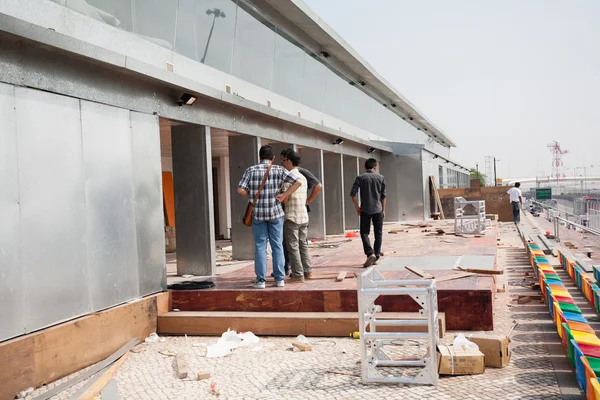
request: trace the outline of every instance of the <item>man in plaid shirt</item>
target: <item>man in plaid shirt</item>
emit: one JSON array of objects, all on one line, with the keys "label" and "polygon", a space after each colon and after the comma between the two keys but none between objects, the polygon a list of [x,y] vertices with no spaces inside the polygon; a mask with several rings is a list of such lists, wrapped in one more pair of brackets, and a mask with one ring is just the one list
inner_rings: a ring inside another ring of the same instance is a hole
[{"label": "man in plaid shirt", "polygon": [[[301,181],[279,165],[272,165],[264,185],[260,193],[254,209],[252,221],[252,228],[255,246],[255,265],[256,281],[253,288],[262,289],[266,288],[266,248],[268,239],[271,245],[273,261],[273,271],[277,287],[284,287],[284,260],[282,243],[284,212],[280,202],[284,201],[302,185]],[[238,185],[238,193],[245,196],[249,195],[249,202],[253,202],[264,176],[275,158],[271,145],[261,146],[259,153],[260,163],[247,169]],[[281,190],[283,183],[290,183],[289,187],[282,194]]]},{"label": "man in plaid shirt", "polygon": [[[284,237],[292,272],[291,280],[294,281],[304,282],[305,277],[310,277],[312,268],[309,254],[307,241],[309,217],[306,205],[307,201],[307,180],[298,169],[300,162],[300,153],[288,149],[286,156],[286,160],[282,162],[283,167],[289,171],[291,175],[300,180],[302,184],[300,188],[292,194],[284,201],[285,207]],[[287,189],[291,184],[284,182],[283,189]]]}]

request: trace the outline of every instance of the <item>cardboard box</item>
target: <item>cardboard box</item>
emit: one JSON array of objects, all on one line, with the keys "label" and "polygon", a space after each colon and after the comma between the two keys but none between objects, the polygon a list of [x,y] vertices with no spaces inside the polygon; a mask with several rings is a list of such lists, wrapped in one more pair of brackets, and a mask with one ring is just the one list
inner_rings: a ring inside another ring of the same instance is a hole
[{"label": "cardboard box", "polygon": [[485,355],[485,366],[488,367],[502,368],[508,365],[512,354],[509,348],[510,339],[505,336],[480,335],[473,335],[467,336],[467,339],[475,343],[479,346],[479,350]]},{"label": "cardboard box", "polygon": [[459,347],[440,345],[438,347],[438,369],[440,375],[461,375],[482,374],[485,370],[485,357],[483,353],[476,349],[465,347]]}]

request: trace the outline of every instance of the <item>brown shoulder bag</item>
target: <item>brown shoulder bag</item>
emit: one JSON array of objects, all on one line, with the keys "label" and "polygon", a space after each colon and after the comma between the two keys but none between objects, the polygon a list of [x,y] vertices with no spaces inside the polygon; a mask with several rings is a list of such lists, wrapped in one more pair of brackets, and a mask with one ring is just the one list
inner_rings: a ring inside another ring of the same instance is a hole
[{"label": "brown shoulder bag", "polygon": [[243,220],[243,224],[248,227],[252,226],[253,211],[267,178],[272,167],[273,163],[271,162],[265,174],[257,192],[252,203],[248,203]]}]

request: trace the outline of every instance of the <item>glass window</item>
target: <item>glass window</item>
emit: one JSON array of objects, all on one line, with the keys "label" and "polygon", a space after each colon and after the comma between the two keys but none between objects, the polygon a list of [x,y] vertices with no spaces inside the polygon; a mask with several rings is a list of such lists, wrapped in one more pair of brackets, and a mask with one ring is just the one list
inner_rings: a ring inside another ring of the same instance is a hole
[{"label": "glass window", "polygon": [[133,31],[132,14],[132,4],[131,0],[87,0],[87,2],[81,2],[65,1],[67,2],[56,1],[91,17],[102,21],[108,24],[122,29],[131,32]]},{"label": "glass window", "polygon": [[232,74],[266,89],[271,89],[271,85],[274,60],[275,33],[271,26],[267,26],[248,13],[247,11],[239,7],[238,10],[235,34],[235,39]]},{"label": "glass window", "polygon": [[327,68],[320,62],[311,55],[305,53],[305,57],[302,91],[302,103],[318,111],[323,111],[323,103],[325,95]]},{"label": "glass window", "polygon": [[227,0],[179,0],[179,9],[177,23],[175,51],[188,57],[227,73],[231,73],[231,66],[234,42],[237,13],[237,1]]},{"label": "glass window", "polygon": [[135,33],[154,43],[169,49],[174,49],[177,15],[178,0],[134,0],[134,16],[133,20]]},{"label": "glass window", "polygon": [[300,102],[302,101],[302,89],[305,58],[305,52],[300,48],[278,34],[275,40],[275,50],[273,76],[273,91],[290,99]]}]

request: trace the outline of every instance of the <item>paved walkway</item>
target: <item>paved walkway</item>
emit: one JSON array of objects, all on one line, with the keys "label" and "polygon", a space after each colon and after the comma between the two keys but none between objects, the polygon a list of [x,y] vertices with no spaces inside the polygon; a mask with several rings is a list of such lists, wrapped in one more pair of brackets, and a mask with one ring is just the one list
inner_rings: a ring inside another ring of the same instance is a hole
[{"label": "paved walkway", "polygon": [[[511,300],[520,292],[531,291],[522,286],[522,282],[532,280],[525,274],[532,271],[513,223],[501,223],[499,235],[498,267],[505,269],[505,274],[498,276],[497,287],[506,286],[507,292],[495,295],[495,330],[487,334],[505,334],[518,321],[517,325],[511,336],[513,356],[510,365],[503,369],[488,368],[484,374],[471,376],[441,377],[438,386],[363,385],[355,374],[359,374],[359,341],[349,338],[310,338],[313,345],[313,352],[290,352],[292,338],[261,337],[260,343],[252,348],[236,349],[230,357],[215,359],[205,358],[205,344],[216,342],[215,337],[167,337],[165,341],[153,344],[142,344],[120,369],[116,377],[122,399],[207,399],[216,398],[211,392],[209,383],[214,382],[221,387],[221,399],[386,399],[540,399],[583,398],[576,387],[574,377],[549,316],[546,306],[536,301],[522,306]],[[186,349],[189,353],[190,367],[193,371],[211,371],[212,378],[204,381],[180,380],[175,377],[171,366],[172,358],[161,354],[165,350],[181,351]],[[449,343],[457,332],[448,332],[442,342]],[[75,389],[55,398],[69,398]],[[331,374],[331,370],[345,372],[350,375]]]}]

